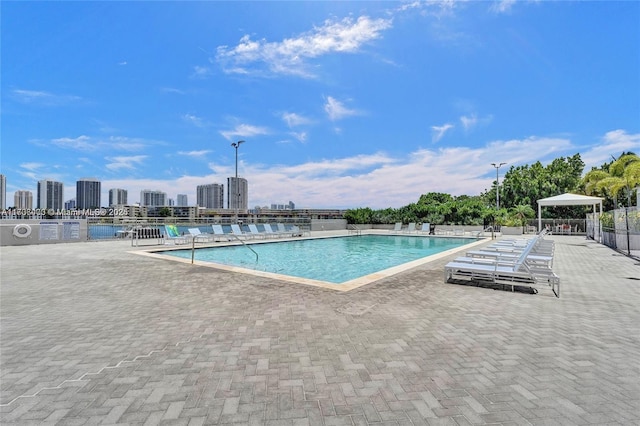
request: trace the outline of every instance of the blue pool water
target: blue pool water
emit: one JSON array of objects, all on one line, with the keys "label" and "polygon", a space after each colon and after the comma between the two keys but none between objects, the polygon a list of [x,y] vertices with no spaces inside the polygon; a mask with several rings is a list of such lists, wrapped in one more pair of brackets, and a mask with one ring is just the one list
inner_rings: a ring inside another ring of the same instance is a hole
[{"label": "blue pool water", "polygon": [[[253,252],[243,245],[195,249],[195,260],[215,263],[334,283],[338,284],[405,263],[478,241],[471,238],[452,238],[417,236],[361,235],[363,236],[337,237],[251,244],[251,248],[258,254],[258,260]],[[173,256],[190,259],[192,254],[190,250],[163,251],[163,255]]]}]

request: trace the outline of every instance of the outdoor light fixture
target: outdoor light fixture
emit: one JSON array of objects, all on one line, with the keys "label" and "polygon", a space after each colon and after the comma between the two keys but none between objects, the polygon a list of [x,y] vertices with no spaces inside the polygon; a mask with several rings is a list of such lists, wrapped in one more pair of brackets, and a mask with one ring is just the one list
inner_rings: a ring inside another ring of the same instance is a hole
[{"label": "outdoor light fixture", "polygon": [[236,198],[236,202],[235,215],[236,223],[238,223],[238,212],[239,208],[240,192],[238,182],[238,149],[240,145],[246,141],[241,140],[231,144],[231,146],[235,148],[235,182],[234,186]]},{"label": "outdoor light fixture", "polygon": [[502,162],[498,164],[496,163],[491,163],[496,169],[496,210],[498,211],[500,207],[499,206],[499,168],[508,163]]}]

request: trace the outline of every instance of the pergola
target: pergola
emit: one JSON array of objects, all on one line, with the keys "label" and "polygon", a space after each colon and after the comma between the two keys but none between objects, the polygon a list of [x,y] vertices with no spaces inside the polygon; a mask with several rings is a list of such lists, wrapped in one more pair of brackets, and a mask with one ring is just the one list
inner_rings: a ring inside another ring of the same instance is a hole
[{"label": "pergola", "polygon": [[603,208],[602,206],[603,198],[599,197],[581,195],[577,194],[566,193],[559,195],[537,200],[538,206],[538,231],[542,230],[542,220],[541,215],[543,206],[564,206],[587,205],[592,205],[594,214],[596,213],[596,206],[600,205],[600,214],[602,214]]}]

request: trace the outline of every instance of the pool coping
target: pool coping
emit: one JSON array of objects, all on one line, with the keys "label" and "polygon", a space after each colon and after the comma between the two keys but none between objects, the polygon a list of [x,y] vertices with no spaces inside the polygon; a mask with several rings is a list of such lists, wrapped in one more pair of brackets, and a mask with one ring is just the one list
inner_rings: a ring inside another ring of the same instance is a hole
[{"label": "pool coping", "polygon": [[[491,238],[487,237],[478,237],[477,241],[395,266],[360,277],[337,284],[329,282],[257,270],[211,262],[199,261],[176,257],[171,257],[160,254],[169,251],[188,249],[192,247],[183,245],[175,246],[165,246],[161,248],[152,248],[128,252],[130,253],[167,261],[172,261],[197,266],[205,267],[237,273],[269,278],[281,281],[318,287],[341,292],[347,292],[386,278],[443,258],[485,243]],[[247,245],[277,242],[286,242],[313,239],[344,237],[350,236],[346,235],[317,236],[281,239],[277,240],[269,239],[257,240],[244,242]],[[195,246],[196,249],[243,245],[243,242],[230,241]],[[476,237],[419,235],[396,234],[392,233],[388,236],[406,236],[418,238],[422,237],[437,238],[449,238],[472,239]],[[363,232],[362,235],[387,235],[374,232]]]}]

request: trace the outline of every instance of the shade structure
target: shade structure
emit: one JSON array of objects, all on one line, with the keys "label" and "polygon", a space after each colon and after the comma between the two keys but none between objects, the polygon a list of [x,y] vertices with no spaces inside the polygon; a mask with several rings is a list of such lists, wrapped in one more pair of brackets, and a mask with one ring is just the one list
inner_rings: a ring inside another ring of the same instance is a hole
[{"label": "shade structure", "polygon": [[[600,213],[602,213],[602,206],[603,198],[569,193],[564,193],[564,194],[537,200],[538,206],[538,230],[540,231],[542,227],[542,219],[541,217],[542,207],[547,206],[565,206],[588,205],[592,205],[594,214],[596,213],[596,206],[600,205]],[[595,234],[599,236],[599,232]]]}]

